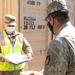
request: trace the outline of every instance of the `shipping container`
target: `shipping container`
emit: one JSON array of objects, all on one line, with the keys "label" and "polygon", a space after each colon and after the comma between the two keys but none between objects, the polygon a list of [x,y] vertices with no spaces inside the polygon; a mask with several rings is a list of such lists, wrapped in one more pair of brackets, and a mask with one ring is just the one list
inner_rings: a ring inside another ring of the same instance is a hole
[{"label": "shipping container", "polygon": [[75,25],[75,0],[73,0],[74,6],[74,27]]},{"label": "shipping container", "polygon": [[20,32],[22,32],[27,40],[29,41],[32,47],[34,55],[33,54],[33,59],[30,63],[29,61],[28,69],[31,70],[41,70],[43,68],[45,60],[46,52],[47,52],[48,40],[49,40],[48,37],[48,29],[46,25],[46,22],[44,20],[46,16],[46,10],[47,4],[47,0],[20,0],[19,4],[20,2],[20,10],[19,8],[20,12],[20,21],[19,19],[20,25]]},{"label": "shipping container", "polygon": [[[26,64],[25,69],[26,71],[26,69],[31,70],[35,70],[40,71],[44,66],[46,56],[47,50],[48,45],[51,39],[51,34],[49,30],[48,29],[47,24],[44,20],[47,15],[46,13],[46,9],[48,5],[51,1],[54,1],[52,0],[0,0],[0,11],[1,9],[0,16],[0,31],[4,30],[4,25],[3,27],[4,22],[4,18],[5,14],[10,14],[15,16],[16,17],[16,21],[17,27],[16,25],[16,30],[24,34],[24,37],[28,40],[32,47],[33,51],[34,55],[33,53],[33,58],[30,62]],[[68,8],[70,13],[69,12],[70,18],[70,20],[73,25],[75,24],[75,1],[73,0],[66,0]]]}]

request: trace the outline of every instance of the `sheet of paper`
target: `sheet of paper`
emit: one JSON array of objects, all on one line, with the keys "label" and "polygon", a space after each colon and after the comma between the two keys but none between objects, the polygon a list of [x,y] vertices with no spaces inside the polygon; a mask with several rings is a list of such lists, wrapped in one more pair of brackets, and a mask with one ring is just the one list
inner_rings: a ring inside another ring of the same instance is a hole
[{"label": "sheet of paper", "polygon": [[20,54],[22,53],[17,52],[17,53],[6,54],[5,56],[10,62],[14,64],[18,64],[29,60],[28,59],[25,55]]}]

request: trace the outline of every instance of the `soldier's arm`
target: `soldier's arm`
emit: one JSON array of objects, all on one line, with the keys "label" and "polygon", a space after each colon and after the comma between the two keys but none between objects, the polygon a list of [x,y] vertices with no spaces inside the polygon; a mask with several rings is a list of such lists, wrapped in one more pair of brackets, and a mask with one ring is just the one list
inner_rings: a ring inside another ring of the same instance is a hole
[{"label": "soldier's arm", "polygon": [[32,59],[33,55],[32,47],[31,46],[29,42],[23,37],[23,45],[22,49],[25,54],[31,59]]},{"label": "soldier's arm", "polygon": [[24,38],[23,39],[23,48],[22,48],[25,53],[27,54],[28,53],[32,53],[32,48],[29,42]]},{"label": "soldier's arm", "polygon": [[57,40],[53,40],[55,41],[51,42],[48,48],[48,51],[45,63],[44,74],[45,75],[66,75],[66,74],[68,67],[68,60],[69,62],[68,57],[68,53],[67,55],[68,51],[67,53],[68,50],[67,45],[64,41],[64,45],[61,41]]}]

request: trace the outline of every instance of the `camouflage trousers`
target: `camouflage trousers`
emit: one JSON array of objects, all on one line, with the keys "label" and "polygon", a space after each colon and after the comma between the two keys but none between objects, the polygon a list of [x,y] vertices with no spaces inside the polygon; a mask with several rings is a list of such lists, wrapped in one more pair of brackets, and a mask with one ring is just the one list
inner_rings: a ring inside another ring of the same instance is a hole
[{"label": "camouflage trousers", "polygon": [[19,71],[12,71],[14,72],[10,71],[12,72],[8,71],[0,71],[0,75],[20,75],[20,71],[21,73],[20,69]]}]

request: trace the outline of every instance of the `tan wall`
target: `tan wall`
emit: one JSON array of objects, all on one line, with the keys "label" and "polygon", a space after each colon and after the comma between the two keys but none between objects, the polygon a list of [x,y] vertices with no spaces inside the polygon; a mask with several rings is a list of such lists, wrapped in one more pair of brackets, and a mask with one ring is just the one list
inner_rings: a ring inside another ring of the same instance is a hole
[{"label": "tan wall", "polygon": [[16,21],[17,27],[16,25],[16,30],[18,30],[18,0],[0,0],[0,11],[1,9],[0,14],[0,31],[4,30],[4,25],[3,27],[4,22],[3,24],[4,20],[4,16],[5,14],[9,14],[13,15],[17,18]]}]

